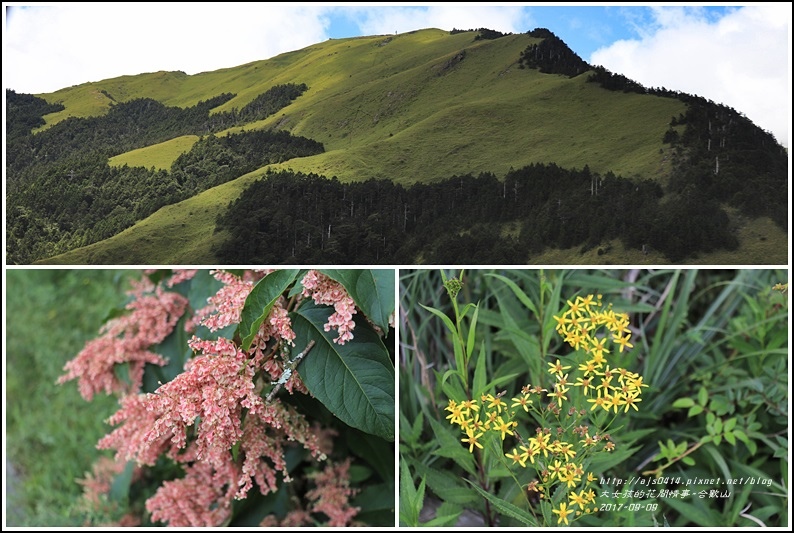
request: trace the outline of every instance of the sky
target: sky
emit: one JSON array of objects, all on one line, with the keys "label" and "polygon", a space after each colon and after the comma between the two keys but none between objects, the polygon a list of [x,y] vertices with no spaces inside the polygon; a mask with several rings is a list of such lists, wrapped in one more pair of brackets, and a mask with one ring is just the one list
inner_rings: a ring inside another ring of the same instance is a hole
[{"label": "sky", "polygon": [[689,4],[612,4],[422,3],[331,3],[191,3],[189,8],[177,3],[115,3],[17,4],[4,2],[3,61],[3,85],[18,92],[40,94],[91,81],[147,72],[180,70],[192,74],[236,66],[295,50],[329,39],[405,32],[424,28],[461,29],[487,28],[518,34],[540,27],[551,30],[585,61],[624,75],[648,87],[660,87],[695,94],[738,110],[788,148],[791,131],[791,4],[753,3],[706,7]]}]

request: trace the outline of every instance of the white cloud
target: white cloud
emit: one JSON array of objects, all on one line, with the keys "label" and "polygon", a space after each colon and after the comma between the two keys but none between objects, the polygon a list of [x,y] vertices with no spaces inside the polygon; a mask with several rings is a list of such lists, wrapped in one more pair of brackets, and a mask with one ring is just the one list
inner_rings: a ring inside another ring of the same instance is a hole
[{"label": "white cloud", "polygon": [[653,9],[654,22],[650,28],[638,28],[640,39],[618,41],[593,53],[589,61],[651,87],[663,87],[698,95],[732,107],[746,116],[761,128],[772,133],[781,144],[789,146],[791,123],[791,4],[765,4],[736,8],[717,21],[709,20],[704,12],[696,9],[657,7]]},{"label": "white cloud", "polygon": [[258,3],[200,3],[184,4],[162,3],[98,3],[13,9],[7,16],[3,47],[3,77],[5,86],[20,92],[38,93],[49,92],[72,85],[124,75],[163,70],[182,70],[189,74],[231,67],[308,46],[327,39],[327,7]]},{"label": "white cloud", "polygon": [[520,33],[528,30],[530,21],[525,10],[520,6],[458,5],[453,4],[415,7],[372,7],[355,9],[356,15],[361,18],[359,25],[364,35],[401,33],[418,29],[435,28],[450,30],[454,28],[466,30],[470,29],[487,28],[508,33]]}]

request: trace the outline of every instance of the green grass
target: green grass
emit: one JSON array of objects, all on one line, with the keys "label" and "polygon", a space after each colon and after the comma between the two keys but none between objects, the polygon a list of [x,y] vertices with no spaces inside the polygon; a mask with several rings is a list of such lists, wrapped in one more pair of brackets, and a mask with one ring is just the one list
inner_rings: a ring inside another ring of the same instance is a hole
[{"label": "green grass", "polygon": [[199,137],[194,135],[185,135],[164,142],[138,149],[110,158],[109,163],[112,166],[122,166],[127,165],[131,167],[136,166],[148,168],[154,168],[158,170],[170,170],[173,161],[181,154],[190,150]]},{"label": "green grass", "polygon": [[75,381],[60,386],[55,383],[65,363],[77,355],[87,341],[97,336],[98,331],[110,308],[124,305],[127,275],[124,271],[94,270],[32,270],[8,269],[6,273],[6,340],[5,366],[6,430],[4,439],[8,461],[13,465],[20,478],[15,493],[7,496],[8,526],[79,526],[83,524],[75,503],[82,491],[75,479],[82,478],[99,454],[94,445],[109,429],[103,421],[116,410],[116,398],[98,395],[90,404],[80,397]]}]

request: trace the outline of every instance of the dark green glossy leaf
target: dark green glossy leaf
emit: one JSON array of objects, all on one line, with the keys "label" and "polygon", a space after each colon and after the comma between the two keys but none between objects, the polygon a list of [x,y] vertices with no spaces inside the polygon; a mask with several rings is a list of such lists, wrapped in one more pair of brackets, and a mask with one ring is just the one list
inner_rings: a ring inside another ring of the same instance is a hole
[{"label": "dark green glossy leaf", "polygon": [[260,326],[267,317],[276,301],[295,279],[299,269],[284,269],[270,273],[257,283],[246,299],[241,315],[239,329],[242,342],[241,346],[244,351],[248,350]]},{"label": "dark green glossy leaf", "polygon": [[312,394],[319,400],[339,419],[351,426],[390,441],[394,441],[395,429],[395,403],[394,368],[387,351],[379,337],[367,324],[363,318],[355,316],[354,339],[342,345],[335,343],[336,331],[325,332],[324,327],[334,308],[307,303],[291,314],[293,328],[297,337],[296,349],[303,350],[311,339],[317,343],[299,365],[298,370],[302,380]]},{"label": "dark green glossy leaf", "polygon": [[394,313],[395,305],[395,294],[394,287],[395,281],[393,269],[322,269],[321,272],[342,284],[357,306],[364,314],[384,332],[388,331],[389,325],[389,316]]}]

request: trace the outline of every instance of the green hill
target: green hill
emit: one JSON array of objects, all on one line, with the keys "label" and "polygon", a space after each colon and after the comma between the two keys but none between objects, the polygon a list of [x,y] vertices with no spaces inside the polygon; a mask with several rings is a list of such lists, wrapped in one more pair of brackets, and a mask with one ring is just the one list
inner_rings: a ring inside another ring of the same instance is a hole
[{"label": "green hill", "polygon": [[[172,190],[183,185],[168,172],[181,155],[187,154],[204,131],[162,131],[163,138],[117,154],[104,147],[110,166],[122,174],[132,167],[161,170],[161,174],[137,178],[163,187],[175,202],[149,214],[130,197],[117,220],[137,223],[111,237],[90,243],[98,233],[73,228],[63,215],[47,216],[36,213],[42,195],[21,161],[19,177],[9,180],[9,258],[63,264],[153,263],[212,264],[221,261],[216,251],[228,233],[215,231],[216,217],[268,168],[333,177],[344,183],[383,179],[402,185],[439,183],[455,175],[492,173],[501,179],[512,170],[535,164],[553,164],[566,169],[588,169],[599,176],[609,173],[629,179],[653,180],[666,187],[673,180],[674,162],[693,156],[690,144],[673,145],[666,134],[685,135],[685,122],[673,125],[670,120],[685,116],[694,105],[685,98],[645,91],[606,90],[602,84],[587,81],[589,72],[575,76],[548,73],[521,64],[522,53],[530,46],[554,41],[537,33],[508,35],[495,39],[476,39],[477,32],[454,33],[430,29],[395,35],[331,40],[266,60],[190,76],[180,72],[149,73],[84,84],[37,96],[64,109],[47,114],[32,139],[55,135],[78,117],[105,117],[140,98],[150,99],[168,107],[200,111],[211,105],[210,116],[230,126],[213,132],[218,137],[261,129],[285,132],[322,143],[323,152],[284,161],[282,157],[255,171],[248,167],[236,178],[183,199]],[[274,114],[251,122],[233,123],[228,118],[271,88],[288,84],[304,84],[308,89]],[[25,238],[31,231],[47,242],[32,255],[20,255],[11,248],[31,248]],[[771,229],[766,242],[785,242],[785,228]],[[731,214],[736,236],[750,222]],[[757,262],[742,255],[742,247],[731,252],[737,264]],[[606,259],[619,264],[626,258],[613,253]],[[66,180],[52,169],[51,184]],[[786,258],[785,244],[771,262]],[[64,159],[57,172],[73,172]],[[730,162],[724,161],[723,174],[731,173]],[[564,262],[578,263],[576,252]],[[75,191],[78,204],[87,193]],[[85,204],[91,209],[97,195]]]}]

